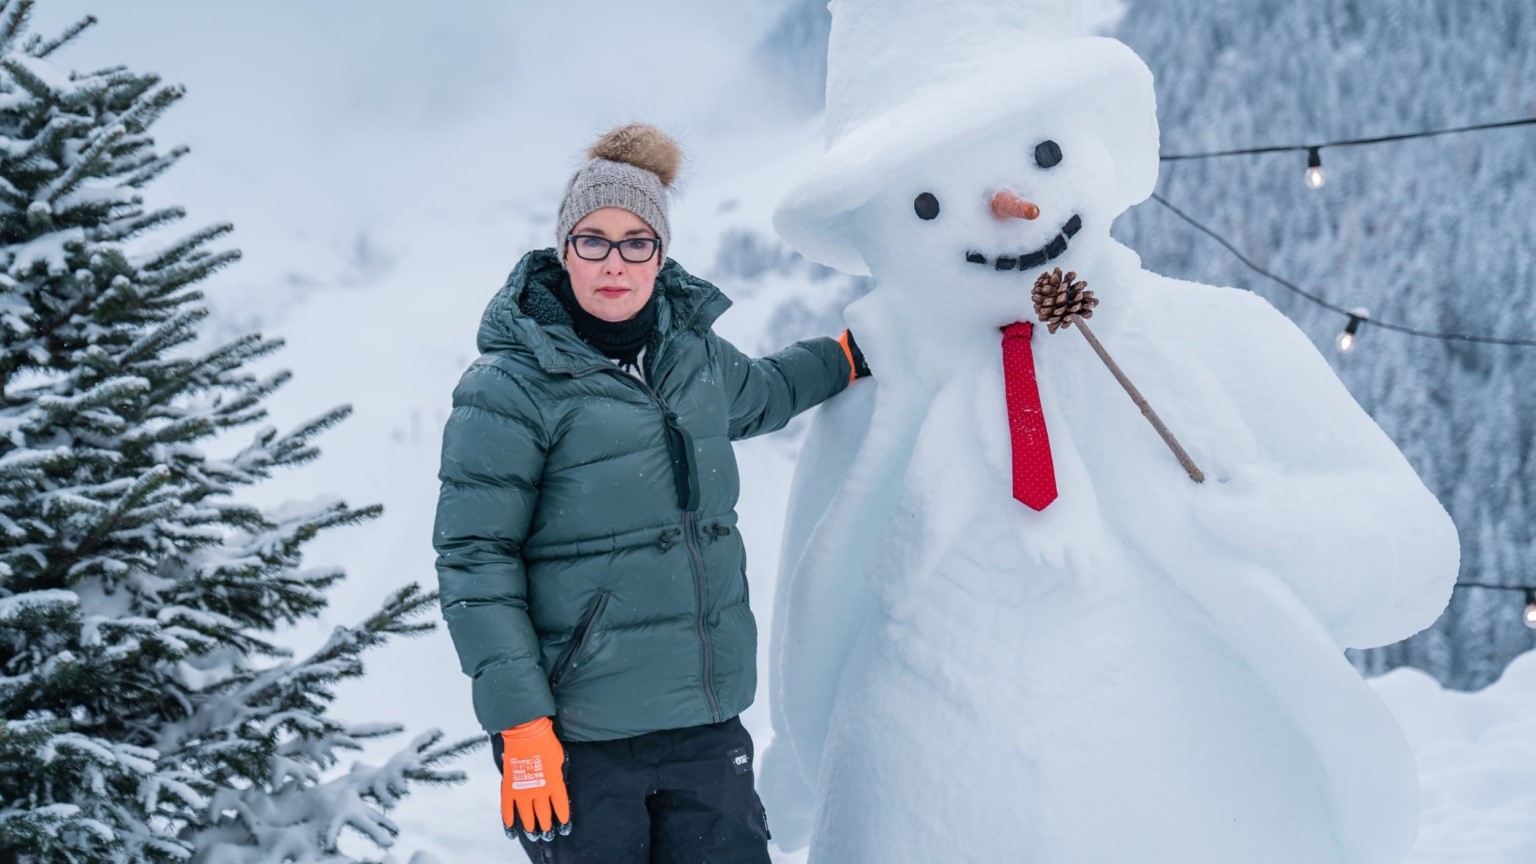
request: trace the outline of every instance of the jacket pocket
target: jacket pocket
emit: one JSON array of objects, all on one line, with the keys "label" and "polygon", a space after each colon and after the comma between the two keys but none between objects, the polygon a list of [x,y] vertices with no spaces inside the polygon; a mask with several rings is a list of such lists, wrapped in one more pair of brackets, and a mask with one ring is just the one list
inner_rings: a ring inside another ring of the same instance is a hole
[{"label": "jacket pocket", "polygon": [[559,656],[551,672],[549,684],[552,693],[556,691],[581,659],[591,635],[595,624],[605,608],[610,595],[608,591],[600,591],[593,600],[587,610],[578,623],[570,643]]}]

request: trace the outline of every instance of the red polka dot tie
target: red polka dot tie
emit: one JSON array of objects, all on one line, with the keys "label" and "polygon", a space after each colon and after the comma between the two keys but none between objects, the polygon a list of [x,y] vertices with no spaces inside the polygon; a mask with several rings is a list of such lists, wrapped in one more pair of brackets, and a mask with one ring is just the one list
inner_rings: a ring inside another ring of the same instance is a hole
[{"label": "red polka dot tie", "polygon": [[1048,435],[1041,406],[1030,344],[1032,323],[1016,322],[1003,329],[1004,380],[1012,449],[1013,497],[1036,511],[1042,510],[1055,500],[1058,494]]}]

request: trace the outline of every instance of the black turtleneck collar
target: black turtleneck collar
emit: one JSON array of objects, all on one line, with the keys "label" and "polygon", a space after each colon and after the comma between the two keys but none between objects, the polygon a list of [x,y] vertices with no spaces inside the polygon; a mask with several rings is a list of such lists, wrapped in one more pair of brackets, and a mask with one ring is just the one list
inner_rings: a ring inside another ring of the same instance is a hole
[{"label": "black turtleneck collar", "polygon": [[576,298],[568,276],[564,276],[558,282],[553,293],[570,315],[574,331],[582,339],[610,359],[626,367],[635,367],[640,353],[649,343],[656,328],[657,314],[656,294],[654,290],[642,308],[630,319],[619,322],[609,322],[592,315],[582,308]]}]

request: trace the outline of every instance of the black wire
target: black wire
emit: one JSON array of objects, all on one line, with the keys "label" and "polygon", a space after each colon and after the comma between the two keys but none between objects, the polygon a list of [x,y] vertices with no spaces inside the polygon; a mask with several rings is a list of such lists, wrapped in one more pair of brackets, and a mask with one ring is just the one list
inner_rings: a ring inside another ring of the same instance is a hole
[{"label": "black wire", "polygon": [[1513,591],[1524,592],[1533,590],[1533,588],[1526,586],[1512,586],[1473,582],[1457,582],[1453,587],[1470,587],[1495,590]]},{"label": "black wire", "polygon": [[1411,133],[1402,133],[1369,138],[1349,139],[1312,145],[1284,145],[1237,149],[1200,153],[1160,155],[1160,161],[1179,161],[1243,155],[1306,151],[1316,148],[1323,148],[1366,145],[1475,131],[1531,125],[1536,125],[1536,117]]},{"label": "black wire", "polygon": [[1150,197],[1195,228],[1218,242],[1249,268],[1319,306],[1351,318],[1359,318],[1362,323],[1413,336],[1438,339],[1445,341],[1459,341],[1527,347],[1536,347],[1536,340],[1426,331],[1364,316],[1326,300],[1275,274],[1256,264],[1222,236],[1179,209],[1159,194],[1154,193]]}]

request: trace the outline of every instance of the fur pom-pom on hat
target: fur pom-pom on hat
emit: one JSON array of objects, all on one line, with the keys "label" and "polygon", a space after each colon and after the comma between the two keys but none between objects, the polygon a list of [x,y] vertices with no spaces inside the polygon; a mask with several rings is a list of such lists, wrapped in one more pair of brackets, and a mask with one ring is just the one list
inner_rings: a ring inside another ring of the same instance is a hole
[{"label": "fur pom-pom on hat", "polygon": [[677,142],[657,127],[648,124],[632,123],[614,129],[603,135],[588,151],[588,158],[621,162],[649,171],[657,176],[663,187],[670,188],[676,178],[682,159],[682,152]]},{"label": "fur pom-pom on hat", "polygon": [[654,126],[632,122],[603,134],[588,150],[588,159],[573,175],[561,202],[556,228],[556,247],[564,263],[566,238],[578,222],[594,211],[607,207],[617,207],[635,214],[657,233],[664,254],[670,247],[670,229],[667,208],[667,193],[676,179],[682,159],[681,149],[675,140]]}]

